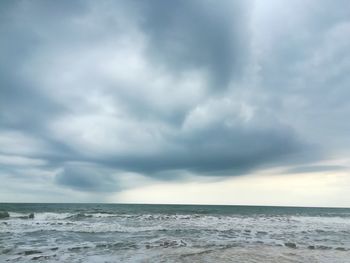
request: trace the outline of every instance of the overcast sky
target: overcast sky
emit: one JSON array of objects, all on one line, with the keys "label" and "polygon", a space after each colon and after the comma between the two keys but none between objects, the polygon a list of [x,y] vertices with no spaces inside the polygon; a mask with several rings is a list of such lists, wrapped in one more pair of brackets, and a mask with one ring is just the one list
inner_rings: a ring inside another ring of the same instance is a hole
[{"label": "overcast sky", "polygon": [[31,202],[121,202],[338,206],[350,206],[350,6],[349,0],[269,0],[259,1],[219,0],[179,0],[175,1],[153,0],[85,1],[2,0],[0,7],[0,201]]}]

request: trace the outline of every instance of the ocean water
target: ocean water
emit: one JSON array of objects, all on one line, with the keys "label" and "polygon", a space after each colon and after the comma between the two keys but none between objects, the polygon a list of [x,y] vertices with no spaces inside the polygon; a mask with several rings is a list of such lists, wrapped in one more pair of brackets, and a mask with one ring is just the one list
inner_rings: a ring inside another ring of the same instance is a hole
[{"label": "ocean water", "polygon": [[174,205],[80,204],[0,204],[0,254],[0,262],[148,262],[300,262],[350,262],[350,209],[271,207],[245,206],[208,206]]}]

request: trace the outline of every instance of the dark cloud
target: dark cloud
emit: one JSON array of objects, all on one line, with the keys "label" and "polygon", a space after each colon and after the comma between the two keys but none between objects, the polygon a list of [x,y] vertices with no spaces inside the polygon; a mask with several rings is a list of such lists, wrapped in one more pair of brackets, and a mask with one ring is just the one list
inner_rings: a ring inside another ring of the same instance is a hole
[{"label": "dark cloud", "polygon": [[349,168],[345,166],[335,165],[310,165],[308,166],[297,166],[287,170],[286,173],[292,173],[290,174],[299,173],[303,173],[322,172],[329,172],[342,170],[346,170]]},{"label": "dark cloud", "polygon": [[247,130],[228,127],[224,125],[218,126],[214,125],[202,130],[194,132],[188,135],[181,135],[168,139],[174,146],[163,149],[154,155],[150,154],[138,157],[137,153],[123,157],[117,156],[111,159],[107,158],[104,160],[110,160],[106,164],[113,166],[121,167],[125,169],[143,173],[162,178],[164,171],[175,170],[189,170],[203,175],[216,176],[224,176],[241,175],[253,170],[262,165],[267,165],[277,160],[281,163],[291,161],[301,161],[303,157],[303,152],[308,150],[307,146],[302,143],[291,131],[282,127],[278,129],[262,130]]},{"label": "dark cloud", "polygon": [[59,172],[55,178],[55,181],[59,184],[78,190],[83,191],[103,192],[110,191],[118,191],[119,187],[116,181],[113,177],[110,170],[93,165],[89,164],[79,163],[77,164],[68,164],[64,165],[63,171]]},{"label": "dark cloud", "polygon": [[347,2],[339,1],[341,7],[327,15],[333,4],[328,1],[292,2],[285,7],[272,0],[268,3],[281,9],[272,16],[260,4],[248,1],[165,1],[152,0],[148,1],[106,1],[99,3],[92,1],[1,1],[0,6],[0,58],[0,151],[6,178],[25,178],[24,166],[49,173],[56,184],[81,191],[103,192],[119,190],[118,177],[119,172],[134,172],[158,179],[177,180],[187,173],[208,176],[237,176],[272,167],[292,166],[286,173],[328,170],[336,167],[311,164],[347,148],[350,143],[347,133],[350,127],[345,120],[350,112],[348,99],[350,34],[349,10]]},{"label": "dark cloud", "polygon": [[198,0],[190,1],[183,0],[174,2],[166,2],[159,0],[155,1],[151,0],[142,2],[142,25],[147,35],[149,42],[150,55],[152,59],[163,64],[171,70],[182,73],[188,70],[204,70],[208,71],[212,83],[211,88],[215,90],[221,90],[226,88],[232,78],[240,76],[243,72],[249,51],[249,34],[247,28],[248,1],[219,1],[221,2],[206,0],[202,1]]}]

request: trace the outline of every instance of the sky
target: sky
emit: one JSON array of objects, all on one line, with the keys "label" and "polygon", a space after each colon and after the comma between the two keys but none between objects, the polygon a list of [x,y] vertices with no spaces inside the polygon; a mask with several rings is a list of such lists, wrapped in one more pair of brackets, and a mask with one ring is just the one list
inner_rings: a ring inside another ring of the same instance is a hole
[{"label": "sky", "polygon": [[2,0],[0,7],[0,202],[102,202],[318,206],[350,207],[350,79],[350,2],[346,0],[219,0],[180,0],[174,1],[152,0],[85,1]]}]

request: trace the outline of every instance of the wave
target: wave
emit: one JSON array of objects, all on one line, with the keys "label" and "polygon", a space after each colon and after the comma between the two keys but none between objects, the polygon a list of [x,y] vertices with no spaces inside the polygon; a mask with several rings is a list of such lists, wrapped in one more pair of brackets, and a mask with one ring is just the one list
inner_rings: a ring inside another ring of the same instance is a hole
[{"label": "wave", "polygon": [[284,216],[277,217],[275,216],[254,216],[232,215],[214,215],[192,214],[161,214],[163,213],[155,214],[136,214],[115,213],[99,212],[73,212],[68,213],[60,212],[62,213],[48,212],[30,212],[26,213],[10,212],[0,212],[0,219],[7,218],[27,218],[34,217],[38,220],[82,220],[92,218],[110,218],[131,219],[149,221],[160,221],[164,222],[169,221],[192,221],[209,223],[212,222],[214,223],[218,221],[225,222],[230,222],[234,223],[238,221],[253,222],[258,222],[262,223],[265,221],[271,223],[289,223],[318,224],[350,224],[350,217],[340,216],[306,216],[302,215]]},{"label": "wave", "polygon": [[196,220],[215,221],[219,219],[224,219],[226,218],[237,219],[241,217],[220,217],[207,215],[193,214],[129,214],[107,213],[102,212],[94,213],[85,213],[81,212],[75,213],[64,213],[44,212],[32,213],[4,212],[0,212],[0,218],[34,218],[38,220],[82,220],[92,218],[111,218],[130,219],[150,221],[161,221],[188,220]]},{"label": "wave", "polygon": [[318,216],[291,216],[290,219],[295,221],[296,222],[306,223],[315,224],[330,224],[328,223],[335,224],[349,224],[350,226],[350,217],[334,216],[328,216],[324,217]]},{"label": "wave", "polygon": [[180,239],[177,240],[165,238],[162,238],[157,240],[148,242],[145,245],[146,250],[147,249],[156,248],[162,247],[160,248],[172,248],[185,247],[188,245],[184,240]]},{"label": "wave", "polygon": [[6,211],[0,211],[0,219],[4,219],[10,217],[9,213]]},{"label": "wave", "polygon": [[17,219],[33,219],[34,217],[34,213],[23,213],[7,212],[0,212],[0,219],[19,218]]},{"label": "wave", "polygon": [[[292,249],[297,249],[301,248],[308,249],[324,250],[328,247],[342,251],[348,250],[350,220],[338,217],[328,218],[307,217],[303,216],[273,217],[253,217],[218,215],[182,214],[140,214],[92,213],[77,212],[73,213],[61,213],[45,212],[35,213],[33,220],[22,220],[25,215],[28,219],[29,213],[19,213],[9,212],[9,218],[0,222],[0,233],[11,234],[31,233],[34,235],[51,234],[47,232],[72,233],[100,233],[107,236],[116,233],[126,233],[117,236],[124,236],[137,233],[137,236],[180,237],[174,240],[183,240],[188,247],[188,239],[198,239],[207,244],[212,245],[252,244],[257,245],[262,244],[272,246],[281,246]],[[147,244],[149,248],[158,247],[180,247],[182,243],[166,240]],[[339,240],[345,240],[343,245]]]},{"label": "wave", "polygon": [[102,218],[117,217],[121,217],[121,215],[115,214],[97,213],[91,214],[93,213],[60,213],[48,212],[32,213],[34,212],[29,213],[7,212],[0,212],[0,219],[35,219],[40,221],[47,220],[60,220],[75,219],[80,220],[78,219],[95,218]]}]

